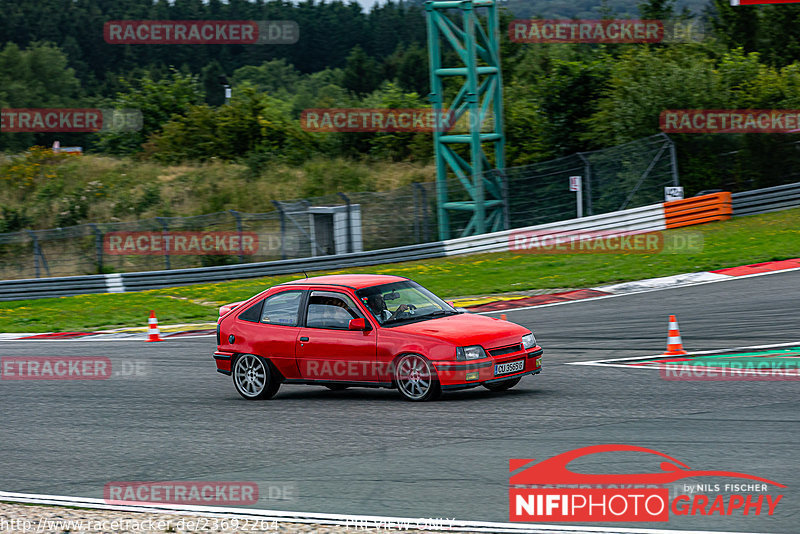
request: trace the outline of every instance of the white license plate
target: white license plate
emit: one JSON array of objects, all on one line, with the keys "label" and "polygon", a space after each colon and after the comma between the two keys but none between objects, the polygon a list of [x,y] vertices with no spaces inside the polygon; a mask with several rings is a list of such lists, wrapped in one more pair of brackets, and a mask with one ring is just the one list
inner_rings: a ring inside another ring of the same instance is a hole
[{"label": "white license plate", "polygon": [[495,376],[498,376],[516,372],[523,371],[525,366],[525,359],[516,361],[505,363],[495,365]]}]

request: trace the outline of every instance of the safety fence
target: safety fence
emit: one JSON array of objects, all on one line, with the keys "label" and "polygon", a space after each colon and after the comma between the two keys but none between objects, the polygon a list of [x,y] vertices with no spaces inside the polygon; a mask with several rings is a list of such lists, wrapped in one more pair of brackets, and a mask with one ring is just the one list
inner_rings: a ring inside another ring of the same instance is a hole
[{"label": "safety fence", "polygon": [[[677,201],[649,205],[610,213],[530,226],[486,234],[442,241],[365,251],[263,262],[181,269],[95,275],[0,281],[0,300],[15,300],[95,293],[112,293],[144,290],[198,283],[203,283],[333,269],[339,269],[467,254],[510,251],[523,252],[530,244],[533,235],[539,243],[547,238],[573,236],[577,233],[600,235],[619,234],[638,234],[688,226],[729,219],[732,211],[731,194],[723,192]],[[773,194],[761,191],[759,195]]]},{"label": "safety fence", "polygon": [[82,294],[136,291],[196,283],[202,283],[331,269],[336,269],[475,253],[507,251],[515,247],[514,240],[520,233],[535,231],[544,234],[560,234],[574,231],[599,232],[603,231],[638,232],[662,230],[666,228],[663,204],[657,204],[612,213],[480,235],[430,243],[385,249],[278,261],[174,270],[169,270],[85,276],[0,281],[0,300],[16,300]]},{"label": "safety fence", "polygon": [[[0,300],[15,300],[95,293],[112,293],[152,289],[197,283],[203,283],[333,269],[339,269],[467,254],[512,251],[525,252],[534,235],[538,243],[548,238],[573,236],[577,233],[598,235],[621,234],[637,234],[695,225],[729,219],[736,208],[730,193],[723,192],[676,201],[655,204],[609,213],[530,226],[486,234],[420,244],[372,250],[263,262],[181,269],[95,275],[0,281]],[[763,199],[775,192],[763,190],[754,195]]]},{"label": "safety fence", "polygon": [[[421,244],[438,240],[436,183],[416,183],[390,191],[346,193],[273,203],[275,210],[265,213],[222,212],[188,217],[161,217],[130,222],[86,224],[55,229],[31,230],[0,234],[0,279],[21,279],[214,267],[335,255]],[[663,198],[664,186],[677,184],[673,146],[668,137],[662,134],[618,146],[541,163],[505,169],[506,229],[566,220],[576,216],[577,195],[569,190],[569,177],[578,175],[583,177],[583,215],[597,215],[655,203]],[[452,201],[465,200],[465,189],[456,178],[444,184]],[[461,236],[469,217],[451,216],[451,235]]]}]

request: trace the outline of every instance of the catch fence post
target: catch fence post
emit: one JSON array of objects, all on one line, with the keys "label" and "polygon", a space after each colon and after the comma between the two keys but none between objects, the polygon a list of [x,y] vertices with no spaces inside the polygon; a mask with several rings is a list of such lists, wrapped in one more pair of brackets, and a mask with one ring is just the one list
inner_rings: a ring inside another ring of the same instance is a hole
[{"label": "catch fence post", "polygon": [[164,256],[165,262],[165,270],[171,270],[170,255],[170,245],[169,240],[166,239],[168,232],[168,223],[166,219],[162,217],[156,217],[162,227],[162,237],[164,238],[165,250]]},{"label": "catch fence post", "polygon": [[347,235],[347,253],[353,252],[352,220],[351,211],[351,203],[349,198],[343,193],[339,191],[338,195],[345,201],[346,205],[346,213]]},{"label": "catch fence post", "polygon": [[90,223],[89,225],[92,229],[94,233],[95,237],[96,256],[97,270],[98,274],[102,274],[103,270],[103,248],[102,244],[103,240],[103,235],[102,231],[98,228],[96,224]]},{"label": "catch fence post", "polygon": [[236,223],[236,227],[239,237],[239,259],[240,263],[245,263],[243,251],[242,240],[243,229],[241,215],[238,211],[233,210],[229,210],[229,212],[234,218]]}]

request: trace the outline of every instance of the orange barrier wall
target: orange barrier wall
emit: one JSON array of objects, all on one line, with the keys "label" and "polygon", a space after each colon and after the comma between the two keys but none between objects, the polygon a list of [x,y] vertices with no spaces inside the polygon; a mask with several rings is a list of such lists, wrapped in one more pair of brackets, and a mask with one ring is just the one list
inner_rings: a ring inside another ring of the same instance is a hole
[{"label": "orange barrier wall", "polygon": [[667,229],[695,225],[714,221],[729,220],[732,215],[732,200],[730,192],[721,192],[687,199],[668,202],[663,203]]}]

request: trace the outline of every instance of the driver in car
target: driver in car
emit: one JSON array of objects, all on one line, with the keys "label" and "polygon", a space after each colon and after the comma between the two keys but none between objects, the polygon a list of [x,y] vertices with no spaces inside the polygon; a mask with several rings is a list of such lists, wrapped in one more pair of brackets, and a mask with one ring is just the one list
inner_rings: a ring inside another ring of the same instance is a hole
[{"label": "driver in car", "polygon": [[388,310],[384,298],[379,292],[375,294],[367,297],[367,305],[381,324],[383,324],[397,317],[401,313],[410,310],[409,306],[405,304],[401,304],[395,311],[394,313]]}]

